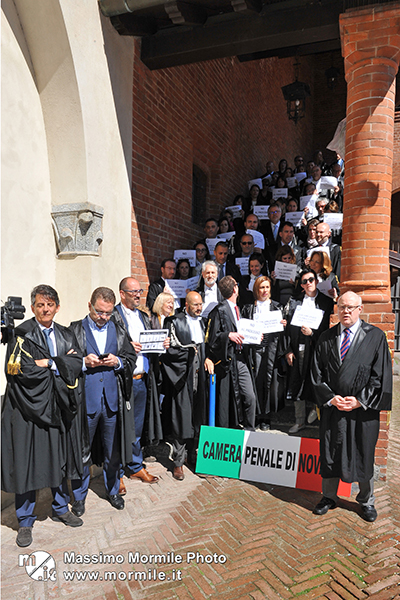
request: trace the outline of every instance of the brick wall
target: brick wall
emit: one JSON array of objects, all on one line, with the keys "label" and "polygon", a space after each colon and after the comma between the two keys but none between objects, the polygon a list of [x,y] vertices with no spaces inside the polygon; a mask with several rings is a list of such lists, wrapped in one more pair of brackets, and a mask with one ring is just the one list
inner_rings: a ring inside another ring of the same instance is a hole
[{"label": "brick wall", "polygon": [[[313,148],[318,149],[322,149],[325,160],[329,163],[333,162],[336,157],[332,151],[326,150],[326,146],[332,139],[339,123],[346,115],[346,108],[347,86],[344,76],[344,70],[343,59],[339,51],[316,54],[314,60],[315,69],[314,76],[314,91],[313,102],[314,108],[313,113],[314,117],[313,124]],[[325,71],[331,67],[336,67],[339,72],[336,85],[332,90],[328,88]]]},{"label": "brick wall", "polygon": [[[393,182],[392,186],[393,192],[400,191],[400,110],[395,113],[394,137],[393,158]],[[399,209],[397,208],[396,225],[400,225],[400,220]],[[392,206],[394,212],[396,207]]]},{"label": "brick wall", "polygon": [[[241,64],[236,58],[223,59],[151,72],[140,60],[138,42],[134,64],[133,115],[132,224],[133,235],[132,254],[132,273],[137,274],[144,285],[159,274],[159,265],[162,259],[171,255],[174,249],[191,247],[196,240],[203,236],[202,227],[191,224],[192,164],[198,165],[208,176],[207,202],[207,216],[217,216],[221,208],[231,203],[235,195],[246,191],[246,181],[264,173],[266,159],[273,159],[276,163],[285,156],[291,164],[295,155],[301,152],[308,156],[313,153],[312,138],[313,109],[312,102],[308,103],[306,117],[296,125],[287,119],[285,102],[280,88],[294,80],[293,59],[280,60],[275,58]],[[302,58],[299,79],[310,84],[313,92],[313,58]]]}]

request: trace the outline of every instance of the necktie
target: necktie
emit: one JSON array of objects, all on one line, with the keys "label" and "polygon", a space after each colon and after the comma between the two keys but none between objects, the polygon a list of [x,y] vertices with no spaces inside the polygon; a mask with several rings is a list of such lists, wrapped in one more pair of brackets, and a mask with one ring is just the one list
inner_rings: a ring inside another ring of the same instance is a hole
[{"label": "necktie", "polygon": [[235,311],[237,319],[238,320],[240,320],[240,315],[239,308],[236,304],[235,309]]},{"label": "necktie", "polygon": [[342,362],[349,349],[350,345],[350,331],[347,327],[345,330],[344,328],[344,334],[342,342],[340,348],[340,355]]},{"label": "necktie", "polygon": [[274,234],[273,232],[274,239],[276,242],[279,226],[278,222],[276,225],[275,223],[274,230]]},{"label": "necktie", "polygon": [[55,356],[55,351],[53,343],[50,337],[50,335],[53,331],[53,328],[48,328],[50,329],[44,329],[43,332],[44,333],[48,348],[51,356]]},{"label": "necktie", "polygon": [[220,264],[218,268],[219,268],[218,281],[219,281],[224,277],[223,270],[223,265]]}]

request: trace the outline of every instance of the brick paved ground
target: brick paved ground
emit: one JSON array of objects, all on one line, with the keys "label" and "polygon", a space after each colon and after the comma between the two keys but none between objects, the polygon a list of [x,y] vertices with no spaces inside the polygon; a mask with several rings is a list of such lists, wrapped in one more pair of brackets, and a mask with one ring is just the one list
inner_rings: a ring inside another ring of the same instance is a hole
[{"label": "brick paved ground", "polygon": [[[315,493],[212,477],[200,478],[188,471],[184,482],[176,482],[162,463],[149,464],[150,471],[161,476],[160,484],[151,486],[129,480],[126,510],[118,512],[105,501],[100,477],[92,481],[83,528],[70,529],[48,518],[50,502],[48,492],[42,493],[38,505],[39,518],[34,527],[34,541],[28,552],[43,550],[51,553],[57,564],[57,582],[33,581],[18,563],[19,550],[15,544],[17,523],[11,506],[2,512],[2,599],[47,600],[55,598],[95,600],[147,599],[154,600],[215,598],[219,600],[285,600],[293,598],[335,600],[400,600],[400,502],[399,498],[400,450],[400,382],[397,381],[396,401],[391,421],[389,472],[388,482],[377,486],[375,503],[380,516],[374,524],[368,524],[359,517],[355,503],[348,500],[322,518],[310,513],[319,496]],[[125,562],[117,565],[64,564],[64,552],[79,554],[121,554]],[[170,565],[128,564],[129,552],[143,555],[175,553]],[[89,572],[97,581],[70,581],[65,580],[63,572],[75,570]],[[167,581],[135,581],[133,568],[148,575],[151,566],[151,574],[165,572]],[[105,581],[105,572],[113,570],[122,578],[131,576],[132,580]],[[193,553],[194,558],[188,565],[186,553]],[[183,564],[177,564],[176,555],[183,555]]]}]

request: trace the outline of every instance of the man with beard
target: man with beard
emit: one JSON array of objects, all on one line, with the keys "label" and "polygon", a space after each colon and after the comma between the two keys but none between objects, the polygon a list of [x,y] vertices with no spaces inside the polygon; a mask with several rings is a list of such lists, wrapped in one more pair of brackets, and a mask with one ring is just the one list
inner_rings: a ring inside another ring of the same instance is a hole
[{"label": "man with beard", "polygon": [[368,523],[376,520],[377,512],[374,506],[374,453],[379,432],[380,410],[391,410],[392,392],[392,363],[385,332],[359,319],[363,308],[361,297],[350,291],[343,294],[338,301],[339,324],[322,334],[316,347],[311,376],[316,399],[321,411],[320,440],[322,487],[323,497],[314,510],[315,515],[323,515],[337,506],[337,493],[339,480],[359,483],[359,493],[356,499],[361,508],[361,515]]},{"label": "man with beard", "polygon": [[196,290],[201,296],[203,303],[202,317],[207,318],[210,312],[223,298],[218,288],[217,282],[218,276],[218,267],[214,261],[208,260],[203,263],[202,268],[202,276],[199,285]]},{"label": "man with beard", "polygon": [[207,388],[205,372],[213,373],[213,363],[205,357],[205,346],[204,342],[205,324],[201,315],[203,304],[200,294],[196,292],[189,292],[186,297],[185,311],[166,319],[165,325],[169,330],[171,344],[167,351],[162,357],[163,379],[165,394],[162,406],[163,429],[165,435],[172,443],[173,477],[180,481],[184,479],[183,467],[186,451],[186,446],[190,443],[191,462],[195,462],[195,445],[198,438],[201,425],[206,423],[207,415],[207,404],[206,400]]},{"label": "man with beard", "polygon": [[19,528],[16,542],[19,547],[28,547],[32,542],[32,528],[37,516],[33,515],[37,489],[50,487],[53,493],[52,518],[72,527],[82,526],[83,521],[68,510],[69,495],[66,478],[79,478],[90,456],[85,407],[78,383],[82,368],[82,355],[79,351],[77,341],[72,332],[53,321],[61,306],[56,290],[47,285],[39,285],[31,292],[31,307],[35,317],[23,323],[16,329],[8,347],[7,386],[2,417],[2,489],[7,492],[15,493],[15,505]]},{"label": "man with beard", "polygon": [[216,417],[217,425],[221,427],[237,427],[240,423],[245,429],[254,430],[255,422],[256,401],[254,380],[249,366],[247,349],[243,348],[242,343],[244,338],[238,331],[240,316],[240,310],[237,304],[239,293],[239,286],[233,277],[227,275],[219,283],[219,289],[224,299],[211,311],[207,325],[206,344],[206,356],[214,362],[217,379],[217,408]]}]

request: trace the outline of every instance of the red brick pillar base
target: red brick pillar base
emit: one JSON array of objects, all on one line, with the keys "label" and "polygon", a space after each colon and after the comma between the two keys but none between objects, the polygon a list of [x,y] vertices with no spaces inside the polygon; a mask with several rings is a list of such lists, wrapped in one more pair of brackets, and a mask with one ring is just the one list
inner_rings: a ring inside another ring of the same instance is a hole
[{"label": "red brick pillar base", "polygon": [[[395,78],[398,70],[400,55],[400,2],[392,4],[380,5],[359,10],[350,10],[340,16],[340,24],[343,56],[345,60],[345,75],[348,86],[347,95],[347,110],[343,239],[341,281],[341,291],[352,290],[362,296],[364,307],[363,320],[378,326],[386,332],[390,346],[393,350],[394,334],[394,319],[390,297],[389,252],[395,95]],[[376,463],[380,468],[380,476],[383,480],[386,474],[387,446],[389,415],[385,411],[381,416],[381,430],[376,451]]]}]

